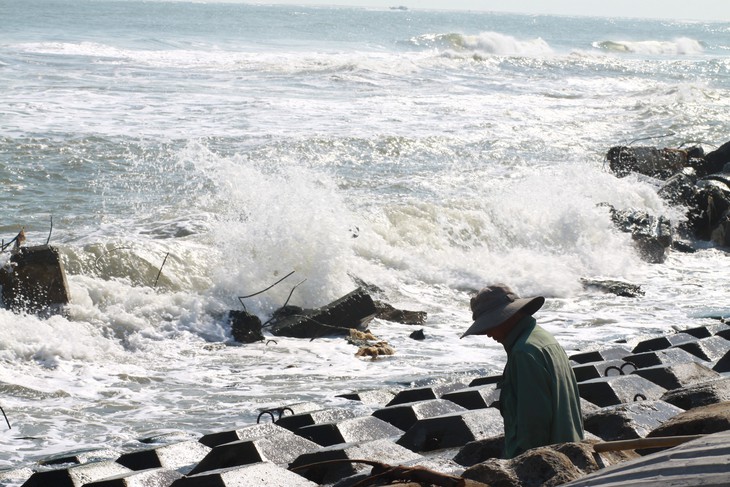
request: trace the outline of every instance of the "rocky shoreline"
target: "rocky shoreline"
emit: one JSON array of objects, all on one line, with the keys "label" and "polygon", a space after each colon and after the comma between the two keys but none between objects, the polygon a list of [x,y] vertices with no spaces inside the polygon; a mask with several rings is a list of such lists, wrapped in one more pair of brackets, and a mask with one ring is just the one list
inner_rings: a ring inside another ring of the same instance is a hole
[{"label": "rocky shoreline", "polygon": [[[502,421],[498,409],[497,377],[477,377],[400,390],[384,389],[341,394],[350,406],[324,408],[314,403],[283,404],[280,408],[260,412],[258,422],[193,438],[182,435],[140,439],[139,449],[121,452],[103,448],[48,458],[33,465],[0,471],[0,486],[84,487],[311,486],[347,486],[388,485],[403,480],[415,485],[457,486],[622,485],[630,480],[638,485],[654,485],[659,470],[662,483],[674,485],[726,485],[730,442],[730,418],[730,326],[721,320],[716,324],[653,337],[634,343],[615,343],[569,356],[578,380],[587,437],[585,441],[533,449],[511,460],[500,459],[502,444]],[[647,448],[657,438],[676,446]],[[684,460],[682,469],[673,467],[675,449]]]}]

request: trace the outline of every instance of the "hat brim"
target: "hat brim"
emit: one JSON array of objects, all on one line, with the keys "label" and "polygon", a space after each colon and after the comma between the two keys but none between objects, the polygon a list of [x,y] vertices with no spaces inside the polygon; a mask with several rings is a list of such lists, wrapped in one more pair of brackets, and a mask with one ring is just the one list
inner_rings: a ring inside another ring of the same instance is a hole
[{"label": "hat brim", "polygon": [[460,338],[470,335],[483,335],[489,330],[497,327],[513,316],[517,312],[521,311],[528,316],[533,314],[541,308],[545,302],[545,298],[541,296],[530,298],[523,298],[517,299],[503,307],[481,314],[463,334]]}]

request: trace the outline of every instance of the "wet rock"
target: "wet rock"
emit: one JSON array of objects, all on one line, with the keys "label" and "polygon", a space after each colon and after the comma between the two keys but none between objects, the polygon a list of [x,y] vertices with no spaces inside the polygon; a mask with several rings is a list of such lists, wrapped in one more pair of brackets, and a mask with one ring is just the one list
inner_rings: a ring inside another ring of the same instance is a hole
[{"label": "wet rock", "polygon": [[228,318],[234,340],[243,343],[253,343],[257,341],[263,341],[264,339],[261,320],[256,316],[245,311],[235,310],[230,310]]},{"label": "wet rock", "polygon": [[199,442],[211,448],[223,444],[242,440],[263,438],[270,437],[277,437],[284,434],[295,435],[291,431],[273,423],[261,423],[243,427],[238,429],[211,433],[204,435],[199,439]]},{"label": "wet rock", "polygon": [[642,296],[645,294],[640,285],[631,284],[626,282],[615,280],[601,280],[582,278],[580,281],[584,288],[591,289],[596,289],[606,293],[614,294],[623,297],[637,297]]},{"label": "wet rock", "polygon": [[494,408],[483,409],[445,415],[419,420],[397,441],[398,444],[417,452],[432,451],[447,448],[461,447],[472,441],[496,437],[503,434],[503,422],[500,412]]},{"label": "wet rock", "polygon": [[727,401],[730,401],[730,377],[723,378],[709,381],[681,388],[666,392],[660,399],[681,408],[687,410],[699,407]]},{"label": "wet rock", "polygon": [[375,315],[377,310],[371,297],[361,287],[323,307],[311,310],[302,310],[298,313],[285,316],[277,315],[270,323],[271,333],[277,336],[285,336],[299,338],[315,338],[332,335],[348,335],[350,329],[362,330]]},{"label": "wet rock", "polygon": [[73,451],[50,457],[38,462],[41,465],[49,466],[53,465],[74,464],[81,464],[95,462],[99,461],[114,460],[119,457],[120,453],[119,451],[112,449],[97,449],[89,450]]},{"label": "wet rock", "polygon": [[[344,444],[323,448],[318,451],[301,455],[291,463],[290,468],[306,478],[318,484],[330,484],[359,473],[369,473],[372,467],[366,464],[346,461],[344,460],[354,460],[371,459],[384,463],[396,465],[421,458],[421,456],[408,449],[398,445],[389,440],[381,439],[373,441],[356,444]],[[322,462],[334,462],[325,464],[313,465]],[[310,465],[310,467],[301,468]]]},{"label": "wet rock", "polygon": [[707,434],[730,430],[730,402],[719,403],[695,408],[677,415],[649,433],[648,437],[658,437],[692,435]]},{"label": "wet rock", "polygon": [[423,325],[427,318],[427,313],[422,311],[413,311],[396,309],[392,305],[379,301],[375,301],[376,317],[388,321],[411,325]]},{"label": "wet rock", "polygon": [[698,339],[707,338],[711,337],[722,331],[730,331],[730,327],[725,323],[718,323],[716,324],[706,325],[678,331],[678,333],[683,333],[688,334]]},{"label": "wet rock", "polygon": [[380,419],[404,431],[408,430],[412,426],[419,420],[436,416],[464,411],[464,408],[448,400],[438,399],[433,399],[419,402],[399,404],[379,409],[373,412],[372,416]]},{"label": "wet rock", "polygon": [[637,173],[661,179],[665,179],[682,170],[687,164],[689,159],[687,151],[667,148],[659,149],[654,147],[640,146],[631,147],[627,146],[616,146],[610,148],[606,156],[611,172],[618,177],[624,177],[632,173]]},{"label": "wet rock", "polygon": [[709,174],[715,173],[723,171],[724,166],[730,162],[730,142],[726,142],[716,150],[708,153],[703,157],[707,164],[706,173]]},{"label": "wet rock", "polygon": [[623,404],[603,408],[585,415],[583,428],[604,440],[609,441],[642,438],[665,421],[684,411],[680,408],[660,400],[653,401],[640,401],[629,404]]},{"label": "wet rock", "polygon": [[409,338],[416,340],[422,340],[426,339],[423,328],[418,330],[414,331],[409,335]]},{"label": "wet rock", "polygon": [[18,248],[10,258],[9,265],[0,270],[0,282],[3,302],[6,307],[15,311],[25,311],[33,313],[43,312],[56,313],[62,311],[63,307],[68,304],[70,299],[64,266],[56,248],[48,245],[35,246]]},{"label": "wet rock", "polygon": [[668,219],[662,216],[656,217],[645,212],[634,210],[617,210],[611,207],[611,218],[618,229],[631,234],[633,242],[643,260],[652,263],[661,263],[665,261],[668,251],[672,247],[673,235],[671,223]]}]

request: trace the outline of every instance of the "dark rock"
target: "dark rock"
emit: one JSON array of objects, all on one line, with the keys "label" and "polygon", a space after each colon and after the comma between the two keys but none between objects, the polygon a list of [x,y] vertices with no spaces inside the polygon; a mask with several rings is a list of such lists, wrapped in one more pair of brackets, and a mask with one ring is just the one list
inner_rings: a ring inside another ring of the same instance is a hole
[{"label": "dark rock", "polygon": [[33,313],[42,312],[60,312],[69,302],[69,294],[65,271],[57,249],[48,245],[27,247],[19,247],[12,255],[9,262],[10,266],[0,269],[0,282],[3,302],[6,307],[15,311],[25,311]]},{"label": "dark rock", "polygon": [[422,329],[418,329],[420,330],[413,331],[409,336],[411,339],[418,340],[424,340],[425,338],[424,330]]},{"label": "dark rock", "polygon": [[109,461],[104,461],[100,462],[95,462],[59,469],[35,472],[23,485],[23,487],[81,487],[87,483],[112,477],[117,475],[131,473],[131,470],[115,462]]},{"label": "dark rock", "polygon": [[676,389],[718,378],[721,376],[708,367],[699,363],[693,362],[688,363],[669,365],[661,365],[638,369],[632,373],[642,377],[668,390]]},{"label": "dark rock", "polygon": [[[421,458],[421,456],[386,439],[380,439],[374,441],[355,444],[343,444],[321,449],[317,451],[301,455],[291,463],[290,468],[306,478],[318,484],[330,484],[344,478],[363,472],[370,472],[371,466],[361,463],[344,461],[317,465],[312,464],[341,460],[357,460],[368,459],[387,464],[400,464]],[[311,467],[300,468],[311,464]]]},{"label": "dark rock", "polygon": [[229,310],[229,323],[231,327],[233,338],[237,341],[243,343],[253,343],[257,341],[263,341],[264,339],[261,320],[256,316],[245,311],[235,310]]},{"label": "dark rock", "polygon": [[275,318],[270,323],[271,333],[277,336],[285,336],[299,338],[316,338],[331,335],[348,335],[350,329],[363,330],[366,325],[376,314],[375,304],[370,296],[363,289],[359,288],[322,308],[311,310],[303,310],[297,314]]},{"label": "dark rock", "polygon": [[723,182],[710,179],[702,179],[697,182],[694,188],[694,194],[687,206],[686,221],[685,225],[692,237],[707,241],[711,240],[713,231],[725,217],[730,207],[730,187]]},{"label": "dark rock", "polygon": [[581,478],[586,475],[573,464],[567,456],[551,448],[543,447],[527,451],[512,460],[511,465],[523,487],[548,487],[561,485],[567,482]]},{"label": "dark rock", "polygon": [[706,154],[704,158],[707,164],[706,174],[716,173],[722,171],[724,167],[730,160],[730,142],[726,142],[716,150]]},{"label": "dark rock", "polygon": [[643,146],[630,147],[626,146],[616,146],[610,148],[606,156],[611,172],[618,177],[624,177],[631,173],[637,173],[661,179],[665,179],[682,170],[688,163],[687,151],[667,148],[661,149]]},{"label": "dark rock", "polygon": [[666,180],[664,184],[658,191],[658,195],[673,205],[682,206],[688,206],[694,197],[696,191],[694,186],[697,180],[696,172],[684,170]]},{"label": "dark rock", "polygon": [[682,409],[660,400],[656,401],[640,401],[632,403],[606,407],[585,415],[584,424],[584,429],[606,441],[622,440],[638,438],[643,438],[651,431],[667,420],[684,411]]},{"label": "dark rock", "polygon": [[427,313],[422,311],[413,311],[396,309],[392,305],[375,300],[376,316],[377,318],[393,322],[410,325],[423,325],[425,322],[427,317]]},{"label": "dark rock", "polygon": [[727,401],[730,401],[730,378],[725,377],[723,378],[709,381],[682,388],[669,391],[660,398],[669,403],[686,410]]},{"label": "dark rock", "polygon": [[135,471],[161,467],[166,469],[177,470],[183,473],[188,473],[199,462],[206,456],[211,449],[197,441],[186,441],[157,447],[152,449],[135,451],[121,455],[116,461],[117,463]]},{"label": "dark rock", "polygon": [[301,427],[295,433],[322,446],[329,446],[344,443],[352,443],[370,441],[385,438],[398,437],[403,434],[402,430],[374,416],[364,416]]},{"label": "dark rock", "polygon": [[673,236],[671,222],[663,216],[655,217],[645,212],[634,210],[617,210],[611,207],[611,219],[620,231],[631,233],[632,239],[643,260],[652,263],[661,263],[665,261],[668,249],[672,246]]},{"label": "dark rock", "polygon": [[632,375],[615,376],[607,377],[585,381],[578,384],[580,396],[586,400],[598,406],[602,407],[633,402],[637,400],[651,400],[660,399],[661,395],[665,392],[665,389],[641,377],[631,374]]},{"label": "dark rock", "polygon": [[268,462],[254,464],[212,471],[184,477],[172,483],[170,487],[234,487],[251,486],[282,487],[316,487],[316,484],[284,468]]},{"label": "dark rock", "polygon": [[494,408],[483,409],[445,415],[418,420],[396,443],[417,452],[422,452],[448,448],[461,447],[472,441],[496,437],[503,434],[503,422],[500,412]]},{"label": "dark rock", "polygon": [[504,457],[504,435],[500,436],[474,441],[468,443],[460,449],[454,460],[461,465],[469,467],[490,459],[496,459]]},{"label": "dark rock", "polygon": [[82,484],[86,487],[163,487],[170,485],[176,480],[182,478],[182,474],[176,471],[162,468],[155,468],[144,470],[121,474],[98,481]]},{"label": "dark rock", "polygon": [[599,280],[583,278],[580,280],[584,288],[593,288],[608,293],[623,297],[637,297],[642,296],[645,294],[639,285],[637,285],[615,280]]},{"label": "dark rock", "polygon": [[463,411],[466,409],[449,400],[439,399],[430,400],[393,405],[374,411],[372,415],[404,431],[408,430],[414,424],[421,419]]},{"label": "dark rock", "polygon": [[707,434],[730,430],[730,402],[719,403],[695,408],[677,415],[649,433],[648,437],[658,437],[692,435]]}]

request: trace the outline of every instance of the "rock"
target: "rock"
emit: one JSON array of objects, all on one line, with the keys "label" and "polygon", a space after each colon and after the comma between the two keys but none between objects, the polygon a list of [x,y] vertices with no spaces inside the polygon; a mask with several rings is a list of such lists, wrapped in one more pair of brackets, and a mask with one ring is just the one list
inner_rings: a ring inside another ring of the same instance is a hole
[{"label": "rock", "polygon": [[666,258],[666,254],[673,241],[671,222],[663,216],[655,217],[645,212],[633,210],[617,210],[611,207],[611,216],[612,220],[619,230],[630,233],[637,249],[644,260],[651,263],[662,263]]},{"label": "rock", "polygon": [[730,402],[722,402],[718,403],[699,407],[684,412],[677,415],[649,433],[648,437],[658,437],[692,435],[707,434],[730,430]]},{"label": "rock", "polygon": [[644,437],[665,421],[683,412],[680,408],[660,400],[656,401],[640,401],[632,403],[606,407],[584,415],[584,429],[607,441],[624,440]]},{"label": "rock", "polygon": [[610,170],[618,177],[624,177],[631,173],[637,173],[661,179],[665,179],[682,170],[687,164],[689,159],[687,151],[667,148],[661,149],[643,146],[632,147],[622,146],[617,146],[609,149],[607,156]]},{"label": "rock", "polygon": [[0,270],[0,284],[2,288],[2,295],[4,306],[15,311],[25,311],[33,313],[42,312],[56,313],[62,311],[63,306],[67,305],[70,299],[65,271],[57,249],[48,245],[27,247],[19,247],[10,258],[9,265]]},{"label": "rock", "polygon": [[726,142],[716,150],[706,154],[704,158],[707,164],[706,173],[709,174],[716,173],[722,171],[725,165],[730,162],[730,142]]},{"label": "rock", "polygon": [[490,459],[498,459],[504,457],[504,435],[473,441],[468,443],[462,447],[454,458],[454,461],[467,467],[472,466]]},{"label": "rock", "polygon": [[413,331],[409,336],[409,338],[416,340],[424,340],[425,338],[424,330],[422,329],[418,329],[420,330]]},{"label": "rock", "polygon": [[264,339],[261,320],[256,316],[245,311],[235,310],[229,311],[229,323],[231,327],[233,338],[237,341],[243,343],[253,343],[257,341],[263,341]]},{"label": "rock", "polygon": [[418,311],[400,310],[395,308],[391,305],[380,301],[375,301],[376,313],[376,317],[388,321],[411,325],[423,325],[427,317],[427,313],[422,311]]},{"label": "rock", "polygon": [[645,294],[640,286],[616,280],[599,280],[583,278],[580,281],[585,288],[592,288],[597,289],[603,292],[614,294],[623,297],[635,297],[642,296]]},{"label": "rock", "polygon": [[277,336],[285,336],[297,338],[316,338],[331,335],[348,335],[350,329],[363,330],[365,326],[375,315],[377,310],[371,297],[362,288],[358,288],[345,296],[323,307],[312,310],[302,310],[298,313],[284,316],[278,315],[270,322],[271,332]]},{"label": "rock", "polygon": [[666,392],[661,398],[664,401],[686,410],[722,402],[730,401],[730,378],[724,376],[724,378],[713,380]]}]

